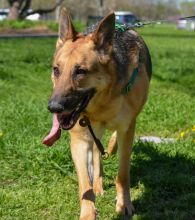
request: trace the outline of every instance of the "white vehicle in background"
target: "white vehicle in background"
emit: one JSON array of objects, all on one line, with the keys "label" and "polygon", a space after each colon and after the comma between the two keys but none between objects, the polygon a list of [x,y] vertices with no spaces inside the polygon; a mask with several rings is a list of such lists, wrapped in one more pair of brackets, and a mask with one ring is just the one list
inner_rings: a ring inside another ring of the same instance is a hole
[{"label": "white vehicle in background", "polygon": [[195,31],[195,18],[190,18],[192,19],[188,19],[187,22],[187,30]]},{"label": "white vehicle in background", "polygon": [[115,12],[116,19],[116,23],[123,24],[131,24],[131,25],[136,23],[140,21],[132,12],[128,11],[115,11],[114,14]]},{"label": "white vehicle in background", "polygon": [[[39,18],[41,17],[40,14],[36,13],[35,14],[29,15],[25,18],[28,20],[36,21],[41,19]],[[31,9],[29,10],[28,11],[28,12],[32,12],[32,9]]]},{"label": "white vehicle in background", "polygon": [[40,20],[40,14],[36,13],[31,15],[30,15],[25,18],[28,20],[35,21]]},{"label": "white vehicle in background", "polygon": [[5,20],[9,12],[9,9],[0,9],[0,21],[4,20],[4,18]]},{"label": "white vehicle in background", "polygon": [[186,19],[181,19],[177,20],[177,29],[186,29],[187,21]]},{"label": "white vehicle in background", "polygon": [[[123,25],[121,24],[127,24],[132,25],[140,21],[132,12],[128,11],[115,11],[114,14],[115,12],[116,23]],[[88,26],[98,23],[102,18],[103,20],[103,16],[91,15],[89,15],[87,19],[87,26]]]},{"label": "white vehicle in background", "polygon": [[195,31],[195,18],[192,18],[188,19],[179,19],[177,22],[177,29],[183,29],[193,31]]}]

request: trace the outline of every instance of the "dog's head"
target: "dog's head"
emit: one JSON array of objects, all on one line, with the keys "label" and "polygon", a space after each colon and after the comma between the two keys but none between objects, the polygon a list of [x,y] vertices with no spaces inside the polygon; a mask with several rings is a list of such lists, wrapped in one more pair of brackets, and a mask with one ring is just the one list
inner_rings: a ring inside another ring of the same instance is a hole
[{"label": "dog's head", "polygon": [[111,80],[108,69],[110,65],[113,38],[115,29],[115,17],[114,13],[111,13],[102,20],[93,32],[86,35],[77,33],[74,28],[70,16],[64,7],[61,11],[59,26],[59,38],[56,45],[56,50],[53,61],[52,81],[53,83],[53,94],[48,104],[48,108],[52,113],[56,113],[61,127],[66,130],[71,129],[75,124],[81,112],[83,112],[87,107],[92,97],[99,93],[107,88]]}]

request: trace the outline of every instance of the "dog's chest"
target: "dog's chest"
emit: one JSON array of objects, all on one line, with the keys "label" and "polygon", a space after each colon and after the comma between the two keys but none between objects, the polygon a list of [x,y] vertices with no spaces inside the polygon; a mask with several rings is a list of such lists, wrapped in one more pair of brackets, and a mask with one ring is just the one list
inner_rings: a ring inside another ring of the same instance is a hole
[{"label": "dog's chest", "polygon": [[129,123],[131,119],[132,114],[131,113],[131,108],[123,98],[119,97],[119,98],[111,100],[111,101],[106,103],[106,104],[103,103],[97,107],[96,105],[95,107],[95,111],[92,111],[92,113],[88,115],[91,120],[91,121],[95,121],[101,123],[103,127],[107,129],[112,130],[124,129],[124,130],[128,129]]},{"label": "dog's chest", "polygon": [[113,131],[116,130],[122,130],[126,131],[128,129],[129,123],[131,119],[131,115],[130,111],[122,111],[117,114],[111,119],[104,122],[104,124],[105,128]]},{"label": "dog's chest", "polygon": [[111,108],[108,107],[104,109],[98,114],[96,115],[97,117],[95,118],[100,120],[98,121],[101,121],[104,128],[114,131],[115,130],[122,130],[126,131],[127,130],[132,117],[132,113],[130,108],[127,104],[123,103],[120,103],[120,105],[116,105],[111,107]]}]

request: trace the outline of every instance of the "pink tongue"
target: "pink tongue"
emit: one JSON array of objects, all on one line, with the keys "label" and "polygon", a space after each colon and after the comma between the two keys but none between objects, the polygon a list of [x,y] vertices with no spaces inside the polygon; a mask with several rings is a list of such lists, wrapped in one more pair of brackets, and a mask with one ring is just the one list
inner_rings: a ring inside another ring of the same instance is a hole
[{"label": "pink tongue", "polygon": [[57,118],[57,114],[53,114],[53,123],[52,128],[50,132],[44,139],[42,143],[48,146],[52,146],[60,137],[61,136],[61,132],[59,122]]}]

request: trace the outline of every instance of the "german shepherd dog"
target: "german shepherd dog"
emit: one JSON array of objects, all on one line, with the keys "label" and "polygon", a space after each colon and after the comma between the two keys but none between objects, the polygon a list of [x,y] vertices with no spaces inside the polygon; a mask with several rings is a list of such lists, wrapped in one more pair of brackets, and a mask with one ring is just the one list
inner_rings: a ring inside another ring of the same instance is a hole
[{"label": "german shepherd dog", "polygon": [[[115,16],[113,12],[109,14],[95,27],[89,30],[85,33],[77,33],[72,24],[70,16],[64,7],[62,8],[59,21],[59,38],[56,45],[56,51],[54,55],[52,76],[53,88],[53,93],[47,107],[53,114],[53,126],[49,134],[42,142],[50,147],[56,140],[60,138],[61,129],[68,130],[71,137],[71,152],[78,176],[80,201],[80,220],[96,220],[95,195],[103,194],[101,163],[101,155],[88,128],[80,126],[79,122],[84,116],[88,118],[95,134],[99,139],[102,137],[104,129],[109,129],[114,132],[109,143],[108,152],[111,156],[118,149],[119,163],[118,173],[116,179],[116,211],[128,218],[133,214],[134,209],[130,197],[130,158],[134,136],[136,120],[146,101],[152,69],[150,55],[146,45],[141,37],[132,29],[123,30],[115,28]],[[123,92],[132,76],[133,71],[138,67],[138,73],[130,91]]]}]

